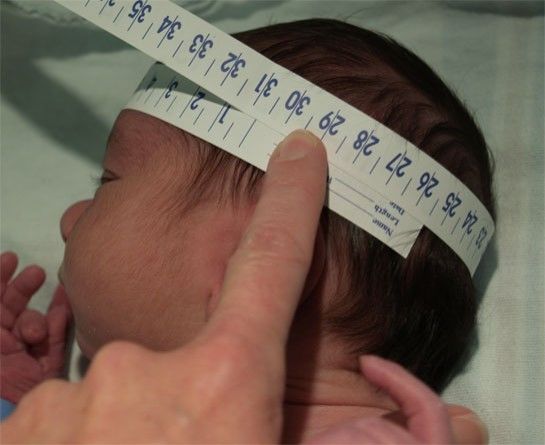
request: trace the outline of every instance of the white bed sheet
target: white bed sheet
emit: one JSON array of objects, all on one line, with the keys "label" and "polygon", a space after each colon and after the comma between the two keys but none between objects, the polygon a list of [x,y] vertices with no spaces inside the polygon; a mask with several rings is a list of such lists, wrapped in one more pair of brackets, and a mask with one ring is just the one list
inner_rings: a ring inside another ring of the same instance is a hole
[{"label": "white bed sheet", "polygon": [[[273,23],[313,17],[333,17],[389,34],[422,56],[457,91],[475,115],[496,158],[495,188],[499,222],[496,234],[475,276],[483,299],[479,316],[479,335],[473,359],[443,395],[449,402],[466,404],[478,412],[489,426],[491,443],[544,443],[544,180],[544,79],[543,6],[541,2],[441,2],[367,1],[185,2],[179,1],[194,12],[229,33]],[[64,251],[58,228],[59,217],[68,204],[93,194],[90,174],[99,174],[101,157],[112,122],[153,60],[86,23],[48,0],[1,1],[2,24],[1,130],[1,248],[18,251],[22,264],[39,263],[48,271],[48,279],[33,305],[44,309],[56,284],[56,272]],[[77,352],[73,355],[71,377],[77,378]]]}]

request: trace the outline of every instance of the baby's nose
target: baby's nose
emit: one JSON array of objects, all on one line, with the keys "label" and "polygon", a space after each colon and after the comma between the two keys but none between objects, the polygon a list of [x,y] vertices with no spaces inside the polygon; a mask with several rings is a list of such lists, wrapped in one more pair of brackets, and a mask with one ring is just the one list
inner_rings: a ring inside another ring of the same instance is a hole
[{"label": "baby's nose", "polygon": [[75,203],[68,208],[67,208],[61,218],[60,224],[61,236],[65,243],[70,234],[74,226],[81,215],[89,205],[92,200],[84,200]]}]

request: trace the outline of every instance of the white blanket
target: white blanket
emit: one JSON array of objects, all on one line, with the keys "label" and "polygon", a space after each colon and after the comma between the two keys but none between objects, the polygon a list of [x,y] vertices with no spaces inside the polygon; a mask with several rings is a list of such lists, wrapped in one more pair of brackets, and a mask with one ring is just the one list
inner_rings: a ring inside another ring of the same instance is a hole
[{"label": "white blanket", "polygon": [[[422,1],[316,2],[292,1],[260,2],[219,2],[204,1],[187,3],[187,8],[229,33],[280,22],[313,17],[338,18],[391,35],[420,55],[452,85],[475,115],[496,158],[495,188],[499,222],[495,236],[475,276],[483,299],[479,316],[479,339],[471,362],[444,394],[446,401],[465,404],[477,411],[489,426],[491,443],[544,443],[544,181],[544,83],[543,2],[426,2]],[[47,0],[1,1],[2,22],[1,143],[1,248],[18,251],[23,264],[34,262],[44,266],[49,277],[33,305],[44,309],[56,283],[56,272],[64,251],[57,224],[66,205],[93,194],[90,174],[98,174],[106,139],[114,119],[153,60]],[[74,366],[70,376],[77,379],[77,370]]]}]

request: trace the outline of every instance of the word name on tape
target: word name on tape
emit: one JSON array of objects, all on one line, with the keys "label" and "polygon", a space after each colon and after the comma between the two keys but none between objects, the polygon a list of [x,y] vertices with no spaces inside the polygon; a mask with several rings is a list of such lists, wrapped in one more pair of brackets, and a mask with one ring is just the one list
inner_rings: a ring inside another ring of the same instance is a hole
[{"label": "word name on tape", "polygon": [[152,115],[187,131],[264,170],[275,146],[294,129],[305,128],[320,137],[327,149],[329,166],[327,206],[383,242],[406,258],[424,224],[444,241],[464,262],[473,274],[494,231],[494,223],[486,208],[468,188],[445,168],[404,138],[364,113],[281,66],[182,8],[167,0],[54,0],[157,60],[138,87],[126,107]]}]

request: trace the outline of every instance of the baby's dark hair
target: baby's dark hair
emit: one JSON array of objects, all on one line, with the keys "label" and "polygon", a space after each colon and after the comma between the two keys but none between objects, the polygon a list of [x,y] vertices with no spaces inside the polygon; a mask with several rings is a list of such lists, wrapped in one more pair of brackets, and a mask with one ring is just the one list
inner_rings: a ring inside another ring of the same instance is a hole
[{"label": "baby's dark hair", "polygon": [[[477,304],[474,286],[468,269],[451,249],[424,227],[406,260],[378,240],[328,209],[324,209],[320,223],[326,240],[329,261],[336,261],[339,272],[338,302],[324,316],[326,329],[344,340],[353,354],[373,353],[400,363],[438,392],[448,383],[461,359],[466,354],[476,323]],[[464,106],[432,69],[413,53],[389,37],[335,20],[315,19],[269,26],[236,34],[236,38],[264,55],[363,111],[410,141],[443,165],[471,189],[494,217],[490,155],[483,135]],[[231,197],[253,195],[263,173],[245,162],[207,144],[200,143],[200,165],[194,181],[193,191],[201,200],[208,192],[216,196],[229,189]]]}]

